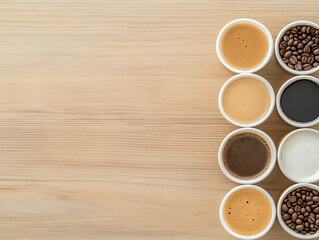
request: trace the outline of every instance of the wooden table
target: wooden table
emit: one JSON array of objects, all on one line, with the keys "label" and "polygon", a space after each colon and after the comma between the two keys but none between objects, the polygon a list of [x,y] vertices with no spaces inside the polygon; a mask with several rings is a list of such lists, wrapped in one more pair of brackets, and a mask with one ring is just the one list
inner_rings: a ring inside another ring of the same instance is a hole
[{"label": "wooden table", "polygon": [[[281,28],[292,21],[304,19],[318,22],[318,4],[316,0],[304,1],[265,0],[261,1],[173,0],[150,1],[46,0],[1,0],[0,5],[0,167],[0,239],[46,240],[75,239],[136,239],[141,240],[232,239],[221,226],[218,216],[219,204],[226,192],[237,185],[226,178],[219,169],[217,161],[218,146],[225,135],[237,128],[222,118],[217,106],[218,92],[224,82],[233,75],[222,66],[216,56],[215,45],[217,34],[224,24],[234,19],[244,17],[256,19],[268,27],[274,38]],[[259,74],[269,80],[276,93],[283,82],[293,76],[281,69],[273,58]],[[282,189],[293,183],[284,178],[277,165],[272,174],[259,185],[269,191],[276,201]],[[271,136],[275,142],[293,127],[284,124],[275,111],[268,120],[259,127]],[[276,222],[264,239],[291,239]]]}]

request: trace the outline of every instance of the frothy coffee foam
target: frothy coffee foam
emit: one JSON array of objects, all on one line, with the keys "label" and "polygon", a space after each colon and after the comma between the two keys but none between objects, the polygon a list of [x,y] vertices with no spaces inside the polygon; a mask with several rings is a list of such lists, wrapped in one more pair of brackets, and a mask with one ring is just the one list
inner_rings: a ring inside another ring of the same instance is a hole
[{"label": "frothy coffee foam", "polygon": [[248,236],[254,235],[259,233],[265,229],[271,221],[272,213],[271,203],[265,195],[259,191],[254,189],[242,189],[233,193],[227,200],[224,206],[223,213],[224,218],[226,222],[230,229],[238,234]]},{"label": "frothy coffee foam", "polygon": [[290,136],[287,141],[283,145],[281,151],[280,159],[282,164],[282,167],[286,173],[288,175],[292,177],[301,182],[305,181],[308,182],[316,180],[319,178],[319,163],[318,159],[319,155],[319,134],[314,132],[306,131],[300,131],[302,132],[297,132]]}]

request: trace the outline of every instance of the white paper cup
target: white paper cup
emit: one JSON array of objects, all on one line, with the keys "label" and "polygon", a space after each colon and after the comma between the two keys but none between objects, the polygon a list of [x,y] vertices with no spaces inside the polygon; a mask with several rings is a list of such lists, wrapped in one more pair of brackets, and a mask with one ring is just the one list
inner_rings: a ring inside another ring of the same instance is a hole
[{"label": "white paper cup", "polygon": [[[269,31],[264,25],[257,21],[252,19],[247,19],[243,18],[241,19],[237,19],[230,22],[223,27],[219,33],[217,38],[216,47],[217,55],[222,64],[231,71],[237,73],[251,73],[256,72],[260,70],[268,63],[272,56],[273,50],[273,39]],[[220,47],[221,43],[221,39],[226,30],[230,27],[239,23],[249,23],[253,24],[263,31],[267,37],[268,41],[268,51],[263,61],[257,66],[251,69],[246,70],[240,69],[235,68],[229,65],[224,59],[222,55]]]},{"label": "white paper cup", "polygon": [[[270,116],[274,108],[275,104],[275,95],[273,89],[271,85],[267,80],[260,76],[255,74],[246,73],[242,73],[234,76],[227,80],[222,87],[219,93],[218,103],[219,105],[219,109],[224,118],[231,123],[237,126],[242,127],[254,127],[261,124],[262,123]],[[229,85],[231,83],[242,77],[246,77],[253,78],[259,81],[267,87],[270,98],[270,104],[269,108],[266,113],[262,118],[255,122],[245,124],[243,123],[238,122],[230,118],[225,112],[223,106],[223,96],[226,89]]]},{"label": "white paper cup", "polygon": [[302,187],[306,187],[319,191],[319,187],[313,184],[305,183],[298,183],[300,184],[295,184],[289,187],[281,193],[280,197],[277,204],[277,217],[280,224],[283,229],[289,234],[294,237],[301,239],[314,239],[319,237],[319,231],[312,235],[308,234],[309,235],[304,235],[297,233],[288,227],[283,220],[281,214],[281,206],[285,198],[289,193],[298,188]]},{"label": "white paper cup", "polygon": [[296,21],[286,25],[278,34],[275,43],[275,55],[278,62],[283,69],[290,73],[298,75],[301,74],[311,74],[319,70],[319,66],[315,68],[313,68],[309,70],[298,71],[290,68],[284,63],[280,55],[279,50],[280,52],[279,45],[281,40],[286,31],[293,27],[295,27],[299,25],[305,25],[317,28],[318,29],[319,29],[319,25],[315,23],[308,21]]},{"label": "white paper cup", "polygon": [[[241,128],[236,130],[235,130],[227,135],[222,142],[219,149],[218,156],[219,165],[222,171],[226,177],[235,182],[241,184],[255,184],[261,181],[267,177],[272,171],[275,165],[276,161],[276,148],[274,143],[270,137],[264,132],[258,129],[252,128]],[[267,168],[259,175],[254,178],[250,179],[241,179],[235,176],[234,176],[227,170],[225,164],[224,166],[223,152],[226,145],[232,137],[236,135],[245,132],[250,132],[256,134],[260,136],[265,140],[266,140],[270,148],[271,154],[270,162],[269,163]]]},{"label": "white paper cup", "polygon": [[[285,176],[292,181],[297,182],[295,183],[300,183],[304,182],[309,183],[317,182],[319,179],[319,173],[311,179],[305,180],[307,179],[298,179],[292,176],[287,169],[286,170],[282,162],[282,150],[287,141],[293,136],[298,133],[303,132],[312,132],[316,134],[318,134],[318,138],[319,136],[319,131],[318,131],[314,129],[306,128],[302,128],[290,132],[281,139],[279,145],[277,155],[278,153],[278,164],[280,168],[280,169]],[[299,159],[302,161],[303,161],[303,159]]]},{"label": "white paper cup", "polygon": [[298,122],[294,120],[289,118],[283,111],[280,103],[281,97],[285,89],[295,82],[302,79],[306,79],[310,80],[319,84],[319,79],[316,78],[311,76],[301,75],[303,76],[297,76],[293,77],[285,82],[280,88],[277,94],[276,99],[276,107],[279,114],[282,119],[287,123],[293,126],[298,127],[310,127],[315,125],[319,123],[319,115],[317,118],[310,122]]},{"label": "white paper cup", "polygon": [[[263,237],[272,227],[276,217],[276,209],[275,204],[272,198],[267,191],[260,187],[252,185],[242,185],[234,188],[228,192],[221,202],[219,214],[222,225],[227,232],[234,237],[245,240],[257,239]],[[258,191],[259,191],[266,196],[269,201],[271,205],[272,215],[271,220],[266,228],[262,231],[257,234],[249,236],[241,235],[231,230],[227,224],[224,218],[223,213],[224,207],[226,202],[231,195],[237,191],[243,189],[254,189]]]}]

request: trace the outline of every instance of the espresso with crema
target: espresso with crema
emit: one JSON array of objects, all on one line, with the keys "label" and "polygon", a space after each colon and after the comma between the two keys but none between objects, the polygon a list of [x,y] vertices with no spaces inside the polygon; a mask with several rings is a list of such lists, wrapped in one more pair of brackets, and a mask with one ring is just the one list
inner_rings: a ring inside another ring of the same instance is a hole
[{"label": "espresso with crema", "polygon": [[237,23],[227,29],[223,35],[222,35],[220,48],[223,59],[231,66],[237,69],[243,70],[247,70],[252,69],[256,67],[262,63],[266,57],[269,48],[268,39],[266,35],[262,29],[251,23]]},{"label": "espresso with crema", "polygon": [[261,136],[255,133],[251,132],[243,132],[238,134],[231,137],[226,144],[223,150],[223,163],[227,171],[233,176],[239,179],[248,180],[256,178],[263,174],[268,167],[271,160],[271,150],[269,145],[267,141]]},{"label": "espresso with crema", "polygon": [[225,88],[222,99],[222,104],[225,114],[231,119],[236,122],[243,124],[249,124],[254,123],[262,119],[266,115],[269,110],[271,103],[271,97],[268,89],[264,83],[255,78],[251,77],[241,77],[234,80]]},{"label": "espresso with crema", "polygon": [[231,230],[238,234],[242,235],[249,236],[257,234],[261,232],[268,226],[271,221],[272,215],[272,209],[271,204],[267,197],[261,192],[257,190],[253,189],[242,189],[235,192],[229,197],[225,203],[223,211],[223,216],[227,224]]}]

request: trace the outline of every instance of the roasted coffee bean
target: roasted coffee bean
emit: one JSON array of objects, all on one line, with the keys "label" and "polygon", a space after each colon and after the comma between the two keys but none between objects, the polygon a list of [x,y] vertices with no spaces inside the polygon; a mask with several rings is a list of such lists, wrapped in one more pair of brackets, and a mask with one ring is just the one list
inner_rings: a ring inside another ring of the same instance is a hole
[{"label": "roasted coffee bean", "polygon": [[312,56],[308,58],[308,63],[311,64],[314,62],[314,56],[313,58]]},{"label": "roasted coffee bean", "polygon": [[[295,66],[295,68],[297,71],[301,71],[303,68],[303,66],[301,62],[299,60],[298,62]],[[298,60],[298,57],[301,58],[300,56],[297,56],[297,58]]]},{"label": "roasted coffee bean", "polygon": [[315,208],[314,211],[313,209],[314,213],[317,213],[315,214],[319,213],[319,207]]},{"label": "roasted coffee bean", "polygon": [[293,220],[288,220],[284,222],[287,224],[287,225],[293,222],[291,221]]},{"label": "roasted coffee bean", "polygon": [[317,227],[318,226],[319,228],[319,219],[317,219],[315,223]]},{"label": "roasted coffee bean", "polygon": [[292,215],[294,212],[294,211],[291,207],[288,211],[288,214]]},{"label": "roasted coffee bean", "polygon": [[[304,64],[303,67],[304,70],[309,70],[313,67],[309,64]],[[313,202],[311,201],[312,202],[307,202],[308,205],[312,205]]]},{"label": "roasted coffee bean", "polygon": [[[308,203],[307,201],[307,205],[311,206],[313,203],[313,201],[309,201]],[[306,70],[305,66],[307,65],[311,66],[309,64],[305,64],[304,67]]]},{"label": "roasted coffee bean", "polygon": [[311,208],[308,206],[306,206],[306,210],[307,212],[311,212]]},{"label": "roasted coffee bean", "polygon": [[309,222],[305,222],[304,226],[307,228],[309,228],[310,225]]},{"label": "roasted coffee bean", "polygon": [[[291,64],[295,65],[297,62],[297,60],[296,55],[295,57],[294,55],[290,57],[289,60]],[[294,202],[297,200],[295,196],[290,196],[292,197],[288,198],[289,201],[293,203]]]},{"label": "roasted coffee bean", "polygon": [[295,212],[299,213],[301,209],[301,207],[302,206],[298,205],[296,206],[295,207]]},{"label": "roasted coffee bean", "polygon": [[293,222],[295,222],[297,218],[297,213],[295,212],[293,213],[291,218]]},{"label": "roasted coffee bean", "polygon": [[310,215],[307,219],[307,221],[311,224],[315,222],[315,217],[311,216]]},{"label": "roasted coffee bean", "polygon": [[284,221],[286,221],[291,217],[287,214],[284,214],[282,217]]},{"label": "roasted coffee bean", "polygon": [[[319,30],[309,26],[303,25],[299,25],[299,26],[292,28],[285,32],[279,44],[279,52],[284,62],[289,68],[294,69],[298,71],[309,70],[313,68],[319,66],[319,57],[317,60],[315,56],[319,56],[319,34],[316,34]],[[300,191],[303,195],[307,192],[307,196],[313,196],[315,195],[309,195],[308,189],[303,189]],[[298,198],[302,198],[299,194]],[[292,58],[293,55],[297,58]],[[288,61],[284,59],[290,59]],[[290,196],[296,196],[294,194]]]},{"label": "roasted coffee bean", "polygon": [[308,62],[308,58],[305,56],[304,55],[301,59],[301,62],[304,64]]},{"label": "roasted coffee bean", "polygon": [[291,46],[292,45],[294,40],[292,39],[290,39],[287,44],[289,45],[287,46]]},{"label": "roasted coffee bean", "polygon": [[302,220],[298,218],[297,220],[296,218],[296,223],[297,225],[302,224],[303,221]]},{"label": "roasted coffee bean", "polygon": [[307,202],[312,200],[313,199],[309,196],[305,198],[307,199],[306,200]]},{"label": "roasted coffee bean", "polygon": [[301,231],[304,229],[304,225],[299,224],[301,225],[296,225],[296,230]]},{"label": "roasted coffee bean", "polygon": [[301,209],[301,213],[305,213],[306,212],[306,208],[302,207]]},{"label": "roasted coffee bean", "polygon": [[288,51],[284,54],[284,58],[288,58],[292,55],[292,51]]},{"label": "roasted coffee bean", "polygon": [[288,208],[286,204],[283,204],[281,207],[281,208],[283,212],[287,212],[288,210]]}]

